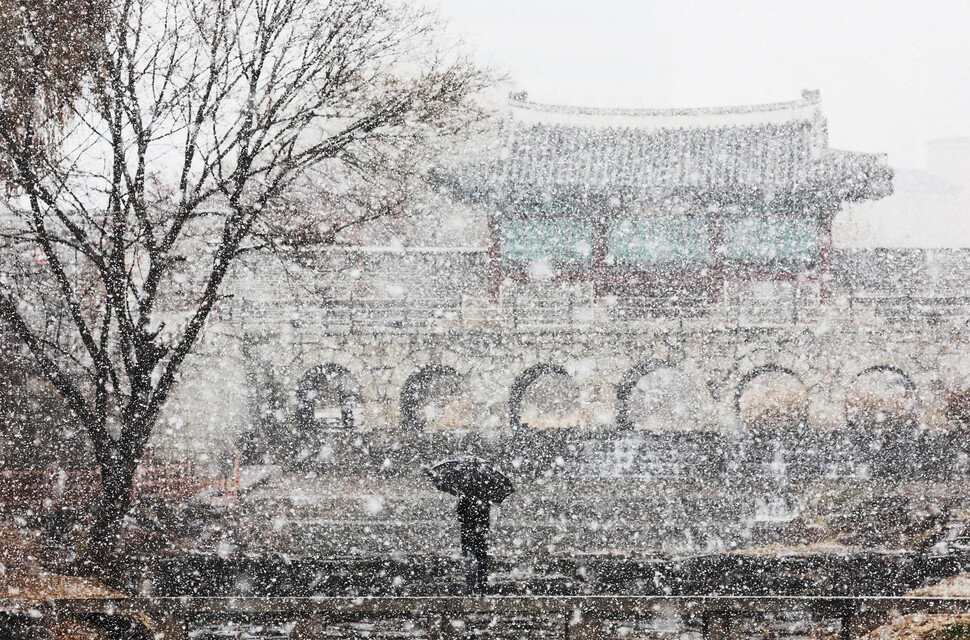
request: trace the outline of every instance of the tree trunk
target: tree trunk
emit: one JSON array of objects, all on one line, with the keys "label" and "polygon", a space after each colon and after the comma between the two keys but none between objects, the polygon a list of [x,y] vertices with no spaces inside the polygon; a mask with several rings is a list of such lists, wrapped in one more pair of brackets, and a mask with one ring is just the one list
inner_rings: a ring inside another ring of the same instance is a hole
[{"label": "tree trunk", "polygon": [[106,578],[119,578],[123,569],[115,553],[119,542],[124,519],[130,508],[132,500],[134,473],[138,461],[120,460],[112,464],[101,464],[102,494],[95,522],[90,532],[87,555],[85,564],[99,575]]}]

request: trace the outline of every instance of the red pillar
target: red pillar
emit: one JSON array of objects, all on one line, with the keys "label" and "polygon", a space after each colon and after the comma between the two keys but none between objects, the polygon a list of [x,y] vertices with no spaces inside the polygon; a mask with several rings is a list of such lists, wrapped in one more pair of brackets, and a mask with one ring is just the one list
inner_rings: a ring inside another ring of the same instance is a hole
[{"label": "red pillar", "polygon": [[716,304],[722,296],[725,277],[724,264],[724,220],[718,214],[708,216],[709,248],[708,275],[706,285],[709,304]]},{"label": "red pillar", "polygon": [[500,248],[500,233],[498,220],[494,214],[488,214],[488,238],[487,261],[486,282],[487,292],[489,296],[493,301],[498,299],[501,293],[502,271]]},{"label": "red pillar", "polygon": [[834,217],[834,213],[825,213],[819,217],[819,244],[820,248],[816,273],[819,284],[820,298],[824,302],[830,299],[833,293],[832,250],[832,222]]},{"label": "red pillar", "polygon": [[608,223],[605,217],[601,215],[593,219],[592,230],[591,265],[590,265],[594,297],[598,299],[602,296],[611,293],[611,275],[609,266],[606,261],[608,253],[607,238]]}]

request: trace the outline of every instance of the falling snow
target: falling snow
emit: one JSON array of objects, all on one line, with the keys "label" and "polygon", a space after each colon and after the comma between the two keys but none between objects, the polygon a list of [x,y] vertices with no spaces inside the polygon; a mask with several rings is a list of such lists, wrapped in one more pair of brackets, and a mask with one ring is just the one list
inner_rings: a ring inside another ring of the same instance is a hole
[{"label": "falling snow", "polygon": [[970,564],[970,251],[941,241],[935,249],[879,246],[872,230],[919,206],[962,212],[970,185],[970,141],[958,137],[933,143],[928,172],[897,171],[882,154],[832,148],[821,92],[809,89],[788,102],[734,107],[667,109],[587,108],[539,103],[451,47],[436,14],[385,0],[294,1],[138,0],[123,5],[31,0],[1,12],[0,198],[0,636],[20,639],[135,638],[644,638],[962,638],[970,628],[966,567]]}]

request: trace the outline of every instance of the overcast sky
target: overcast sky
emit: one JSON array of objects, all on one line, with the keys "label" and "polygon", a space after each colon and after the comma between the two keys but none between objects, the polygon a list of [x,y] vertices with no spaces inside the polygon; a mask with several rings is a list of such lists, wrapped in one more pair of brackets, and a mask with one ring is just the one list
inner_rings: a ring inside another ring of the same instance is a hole
[{"label": "overcast sky", "polygon": [[894,166],[917,168],[924,166],[923,143],[934,138],[970,135],[970,3],[958,1],[803,0],[425,0],[440,11],[481,60],[506,73],[535,101],[585,106],[680,107],[747,104],[798,99],[802,89],[820,89],[832,146],[858,151],[887,152]]}]

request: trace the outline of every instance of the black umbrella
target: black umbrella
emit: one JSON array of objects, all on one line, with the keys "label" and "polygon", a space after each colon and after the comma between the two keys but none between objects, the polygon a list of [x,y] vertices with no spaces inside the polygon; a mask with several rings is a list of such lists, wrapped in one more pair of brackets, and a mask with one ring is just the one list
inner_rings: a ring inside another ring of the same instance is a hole
[{"label": "black umbrella", "polygon": [[512,484],[497,466],[486,460],[473,456],[461,456],[440,461],[426,470],[432,481],[439,490],[458,496],[478,500],[486,503],[499,504],[515,491]]}]

